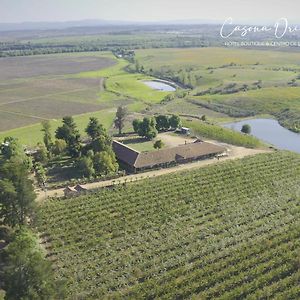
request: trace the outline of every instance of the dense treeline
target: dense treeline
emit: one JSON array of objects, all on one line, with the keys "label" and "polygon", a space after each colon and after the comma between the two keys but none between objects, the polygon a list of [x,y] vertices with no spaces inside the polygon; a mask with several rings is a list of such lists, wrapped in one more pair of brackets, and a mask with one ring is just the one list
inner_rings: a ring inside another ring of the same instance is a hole
[{"label": "dense treeline", "polygon": [[98,37],[99,39],[88,41],[77,41],[66,43],[57,43],[53,42],[41,43],[37,42],[31,43],[16,42],[0,43],[0,57],[21,56],[38,55],[42,54],[65,53],[79,52],[100,51],[113,51],[117,48],[128,49],[162,48],[177,48],[200,47],[206,46],[202,39],[193,37],[176,36],[160,37],[159,35],[147,38],[147,36],[134,38],[129,34],[128,39],[116,39],[113,34],[110,39]]},{"label": "dense treeline", "polygon": [[30,178],[32,173],[33,164],[31,158],[26,155],[24,149],[16,139],[9,137],[1,144],[0,151],[0,238],[1,242],[0,255],[0,263],[1,267],[0,278],[0,286],[5,292],[4,299],[8,300],[23,299],[57,299],[63,297],[64,291],[64,285],[55,279],[51,264],[46,258],[37,237],[31,229],[36,219],[36,215],[37,211],[35,203],[35,196],[33,182]]}]

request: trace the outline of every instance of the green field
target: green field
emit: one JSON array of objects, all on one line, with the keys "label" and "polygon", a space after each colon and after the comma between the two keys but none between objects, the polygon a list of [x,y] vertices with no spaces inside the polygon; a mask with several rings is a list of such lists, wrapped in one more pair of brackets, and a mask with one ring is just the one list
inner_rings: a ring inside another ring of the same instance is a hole
[{"label": "green field", "polygon": [[183,125],[190,128],[192,133],[197,136],[201,138],[207,138],[212,139],[230,144],[252,148],[262,147],[263,143],[259,140],[253,136],[240,133],[230,129],[225,128],[212,124],[210,124],[196,120],[191,120],[187,119],[183,121]]},{"label": "green field", "polygon": [[250,50],[231,48],[198,48],[184,49],[186,48],[178,49],[153,49],[137,50],[137,57],[147,68],[152,67],[154,68],[166,66],[172,66],[178,68],[186,66],[201,67],[219,67],[228,64],[233,63],[246,66],[247,65],[254,65],[258,63],[264,65],[292,67],[299,67],[299,61],[300,53],[294,53],[275,51],[270,51]]},{"label": "green field", "polygon": [[[294,131],[300,131],[300,57],[300,53],[238,49],[214,48],[193,49],[165,49],[137,50],[137,58],[146,71],[152,69],[152,73],[168,76],[175,76],[184,70],[185,75],[193,78],[193,88],[187,97],[181,101],[182,105],[178,109],[179,114],[186,106],[185,113],[199,114],[199,107],[214,111],[232,117],[247,117],[262,114],[272,115],[278,119],[282,125]],[[174,111],[174,107],[168,102],[166,109]],[[207,110],[207,115],[214,116]]]},{"label": "green field", "polygon": [[[141,101],[147,104],[159,103],[165,96],[169,94],[168,92],[157,91],[152,89],[146,85],[141,81],[146,80],[150,80],[153,78],[150,76],[146,76],[142,74],[132,74],[125,71],[124,68],[129,64],[126,60],[119,59],[116,66],[105,69],[99,71],[82,73],[76,76],[82,78],[106,78],[106,92],[115,95],[120,96],[124,98],[128,98],[135,101]],[[104,98],[105,96],[105,90],[104,92]]]},{"label": "green field", "polygon": [[[300,130],[300,64],[300,54],[275,51],[266,51],[218,48],[190,48],[188,49],[149,49],[136,51],[136,57],[140,65],[145,68],[145,74],[127,72],[126,67],[130,64],[125,60],[116,58],[109,52],[91,53],[62,54],[20,58],[12,58],[17,61],[9,67],[4,59],[2,65],[6,71],[1,75],[0,90],[0,138],[9,135],[21,137],[22,143],[31,145],[40,139],[38,123],[47,118],[54,124],[64,115],[80,115],[95,112],[100,115],[120,105],[126,105],[131,113],[140,112],[151,114],[160,113],[180,114],[184,116],[198,117],[204,115],[210,120],[216,123],[228,122],[238,119],[266,115],[278,119],[282,125],[296,132]],[[193,78],[193,88],[186,90],[187,94],[182,97],[179,93],[173,93],[174,98],[161,102],[170,93],[152,90],[141,81],[152,79],[156,76],[166,76],[171,74],[179,74]],[[19,74],[17,62],[23,63],[25,67]],[[37,62],[34,69],[27,69],[33,62]],[[46,75],[46,66],[51,71]],[[59,67],[62,61],[66,63]],[[33,135],[28,129],[33,131]]]},{"label": "green field", "polygon": [[[43,141],[43,134],[41,131],[42,127],[40,122],[29,126],[10,130],[2,133],[0,133],[0,140],[2,140],[8,136],[12,136],[18,138],[21,144],[25,145],[34,146],[39,142]],[[74,116],[74,120],[78,126],[80,133],[85,134],[85,129],[87,126],[90,117],[97,117],[102,124],[108,129],[112,126],[113,121],[115,117],[115,110],[102,110],[104,111],[95,112]],[[52,133],[54,134],[57,127],[61,126],[61,120],[52,120],[50,122],[52,129]]]},{"label": "green field", "polygon": [[265,299],[299,299],[300,295],[299,283],[300,219],[299,199],[300,165],[300,156],[286,152],[277,152],[228,162],[192,171],[150,179],[109,190],[104,190],[76,198],[69,201],[55,199],[44,203],[42,207],[42,219],[39,228],[50,258],[54,263],[57,276],[68,280],[68,299]]}]

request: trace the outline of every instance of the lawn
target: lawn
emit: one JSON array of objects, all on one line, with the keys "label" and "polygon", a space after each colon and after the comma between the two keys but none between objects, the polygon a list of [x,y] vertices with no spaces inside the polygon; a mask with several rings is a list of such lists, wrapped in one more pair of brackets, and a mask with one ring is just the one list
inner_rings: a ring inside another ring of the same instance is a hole
[{"label": "lawn", "polygon": [[155,151],[154,146],[155,140],[151,141],[147,140],[143,138],[137,137],[131,137],[133,138],[128,138],[123,140],[123,143],[132,148],[140,152],[153,151]]}]

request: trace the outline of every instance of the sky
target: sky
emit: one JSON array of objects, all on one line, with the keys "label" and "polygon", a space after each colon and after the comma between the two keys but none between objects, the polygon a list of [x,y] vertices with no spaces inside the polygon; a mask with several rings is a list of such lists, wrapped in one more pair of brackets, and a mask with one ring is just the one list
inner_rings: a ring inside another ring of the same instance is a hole
[{"label": "sky", "polygon": [[38,22],[43,21],[64,21],[93,19],[108,20],[141,21],[158,21],[181,20],[216,20],[221,22],[230,17],[239,22],[272,22],[283,17],[288,18],[290,22],[300,24],[300,0],[0,0],[0,23]]}]

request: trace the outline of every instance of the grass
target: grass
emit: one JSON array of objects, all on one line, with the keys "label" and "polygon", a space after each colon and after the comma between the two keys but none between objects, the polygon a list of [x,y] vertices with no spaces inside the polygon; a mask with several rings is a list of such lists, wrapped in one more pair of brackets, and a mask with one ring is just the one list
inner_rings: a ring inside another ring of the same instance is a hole
[{"label": "grass", "polygon": [[90,72],[85,72],[77,75],[76,77],[81,78],[97,78],[102,77],[106,78],[106,91],[103,91],[103,97],[107,100],[106,92],[121,97],[129,98],[139,102],[140,101],[146,104],[150,104],[157,103],[161,102],[166,95],[171,94],[168,92],[156,91],[146,85],[141,81],[146,80],[150,80],[154,78],[141,74],[134,74],[126,72],[125,68],[128,64],[128,62],[122,59],[118,59],[118,64],[112,67],[98,71]]},{"label": "grass", "polygon": [[[43,138],[43,134],[41,131],[42,127],[40,122],[39,124],[35,124],[28,126],[19,128],[0,133],[0,141],[4,139],[7,136],[11,136],[19,139],[19,140],[23,145],[32,146],[36,145],[38,142],[42,142]],[[75,121],[78,126],[78,128],[82,134],[86,134],[84,131],[88,123],[90,117],[97,117],[102,124],[108,129],[112,126],[113,121],[115,114],[115,110],[105,110],[101,111],[95,112],[74,116]],[[61,120],[51,120],[50,123],[52,127],[52,132],[54,136],[56,128],[61,125]]]},{"label": "grass", "polygon": [[247,298],[260,299],[299,299],[299,263],[297,257],[300,249],[299,234],[300,219],[299,200],[295,195],[299,195],[300,165],[300,155],[283,152],[277,152],[226,162],[195,170],[150,179],[88,194],[68,201],[55,199],[44,202],[41,208],[41,223],[38,229],[42,236],[48,251],[48,256],[54,263],[57,277],[67,280],[68,299],[214,299],[219,297],[225,299]]},{"label": "grass", "polygon": [[[152,69],[156,72],[168,73],[168,69],[176,73],[182,69],[195,78],[194,87],[187,98],[196,101],[205,108],[234,117],[246,117],[263,114],[269,114],[278,119],[282,125],[292,130],[300,132],[300,80],[298,79],[300,72],[299,62],[300,58],[300,53],[291,53],[276,51],[248,50],[244,49],[208,48],[195,49],[165,49],[137,50],[137,57],[140,64],[147,70]],[[229,94],[226,88],[235,84],[234,90]],[[184,104],[177,109],[179,114],[184,108]],[[245,85],[247,91],[238,91]],[[195,108],[195,113],[199,115],[202,112]],[[223,116],[219,116],[222,122]],[[202,92],[204,95],[199,96]],[[218,104],[222,103],[223,107]]]},{"label": "grass", "polygon": [[230,144],[252,148],[262,147],[263,143],[258,139],[250,135],[246,135],[232,130],[227,128],[220,127],[219,125],[215,125],[196,120],[189,120],[187,119],[183,121],[183,125],[190,128],[193,134],[197,136],[216,140]]},{"label": "grass", "polygon": [[270,51],[250,50],[230,48],[196,48],[184,49],[186,48],[178,49],[153,49],[137,50],[137,58],[142,64],[148,68],[156,68],[169,65],[175,68],[180,68],[184,66],[203,67],[219,67],[224,65],[233,63],[244,66],[255,65],[258,63],[261,65],[293,67],[299,67],[300,53],[291,53],[276,51]]},{"label": "grass", "polygon": [[133,138],[129,138],[124,140],[123,143],[132,148],[140,152],[153,151],[155,151],[154,146],[155,140],[151,141],[149,141],[143,138],[135,137]]}]

